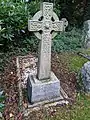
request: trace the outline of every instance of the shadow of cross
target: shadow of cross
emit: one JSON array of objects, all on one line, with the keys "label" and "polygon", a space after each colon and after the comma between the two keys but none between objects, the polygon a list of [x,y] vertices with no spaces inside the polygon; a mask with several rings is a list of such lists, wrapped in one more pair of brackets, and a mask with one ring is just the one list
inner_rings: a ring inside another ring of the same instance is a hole
[{"label": "shadow of cross", "polygon": [[39,52],[38,65],[37,76],[39,80],[48,79],[50,78],[51,68],[51,40],[54,36],[55,38],[56,33],[54,32],[63,31],[64,31],[66,26],[68,25],[68,23],[66,19],[65,18],[60,21],[59,20],[57,16],[53,11],[53,3],[43,2],[41,8],[41,10],[35,14],[32,20],[28,20],[28,29],[29,31],[33,31],[38,38],[41,39],[40,44]]}]

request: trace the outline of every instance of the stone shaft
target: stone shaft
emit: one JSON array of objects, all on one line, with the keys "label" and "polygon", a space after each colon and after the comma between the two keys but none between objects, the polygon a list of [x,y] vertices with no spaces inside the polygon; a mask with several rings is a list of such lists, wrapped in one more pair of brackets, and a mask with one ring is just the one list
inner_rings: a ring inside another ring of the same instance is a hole
[{"label": "stone shaft", "polygon": [[42,40],[40,44],[40,48],[39,52],[40,50],[39,58],[38,71],[37,70],[38,74],[38,79],[46,79],[50,77],[51,69],[51,34],[50,33],[46,31],[43,35],[42,33]]},{"label": "stone shaft", "polygon": [[37,76],[38,74],[38,79],[46,79],[50,78],[51,68],[51,33],[50,35],[52,24],[51,23],[51,19],[53,12],[53,4],[51,3],[45,3],[47,4],[43,4],[43,10],[42,8],[43,13],[42,11],[44,19],[43,22],[43,31],[42,38],[40,46],[40,53],[39,60],[38,69],[38,73]]}]

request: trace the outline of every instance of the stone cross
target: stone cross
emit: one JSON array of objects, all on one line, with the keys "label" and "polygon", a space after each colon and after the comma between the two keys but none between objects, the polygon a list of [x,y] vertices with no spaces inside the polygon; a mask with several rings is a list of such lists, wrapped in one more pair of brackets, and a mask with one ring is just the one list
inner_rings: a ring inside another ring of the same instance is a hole
[{"label": "stone cross", "polygon": [[43,2],[42,7],[41,5],[41,10],[35,14],[32,20],[28,20],[28,27],[29,31],[33,31],[36,36],[41,40],[40,43],[39,59],[38,66],[37,76],[39,80],[48,79],[50,78],[51,68],[51,40],[54,36],[55,38],[56,32],[65,30],[65,28],[68,24],[67,20],[66,19],[62,19],[60,22],[57,16],[53,11],[53,3]]}]

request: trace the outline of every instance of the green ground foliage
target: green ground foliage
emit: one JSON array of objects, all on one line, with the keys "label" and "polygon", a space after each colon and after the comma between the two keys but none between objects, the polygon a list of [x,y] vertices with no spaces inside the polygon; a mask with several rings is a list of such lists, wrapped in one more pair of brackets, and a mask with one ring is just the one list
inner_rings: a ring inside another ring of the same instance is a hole
[{"label": "green ground foliage", "polygon": [[73,29],[66,31],[68,32],[63,32],[57,35],[52,42],[52,51],[54,52],[69,51],[74,51],[79,49],[82,48],[83,44],[84,40],[83,42],[82,30],[74,28]]},{"label": "green ground foliage", "polygon": [[70,58],[70,60],[69,67],[71,71],[79,72],[81,68],[84,64],[84,63],[88,61],[88,60],[84,58],[77,55],[72,55],[74,56]]}]

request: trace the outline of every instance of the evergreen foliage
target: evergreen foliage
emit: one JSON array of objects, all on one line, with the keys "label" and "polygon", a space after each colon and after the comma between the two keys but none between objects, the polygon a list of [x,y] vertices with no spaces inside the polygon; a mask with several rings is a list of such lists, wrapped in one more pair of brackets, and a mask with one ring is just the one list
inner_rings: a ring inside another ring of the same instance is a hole
[{"label": "evergreen foliage", "polygon": [[[40,10],[40,2],[46,2],[46,1],[55,3],[54,4],[54,10],[61,19],[61,17],[65,17],[67,18],[69,22],[69,26],[73,25],[73,26],[81,24],[83,22],[81,18],[82,18],[83,11],[83,7],[79,8],[81,5],[81,1],[73,0],[60,0],[62,1],[56,0],[42,0],[44,1],[38,0],[32,0],[29,2],[24,2],[24,0],[1,0],[0,3],[0,51],[2,52],[13,51],[13,52],[17,50],[20,51],[24,52],[31,51],[37,51],[38,42],[37,38],[35,38],[31,32],[29,32],[27,27],[28,25],[28,19],[31,19],[34,14],[39,10]],[[77,32],[72,35],[74,36],[73,37],[69,36],[70,32],[66,32],[64,37],[64,34],[60,34],[60,35],[56,37],[56,40],[54,40],[53,47],[54,45],[53,50],[59,51],[62,50],[66,50],[80,48],[81,46],[81,38],[77,35],[77,38],[74,34],[78,34],[77,33]],[[60,45],[57,46],[58,42]],[[61,47],[62,46],[64,47]],[[58,49],[60,50],[57,50]]]},{"label": "evergreen foliage", "polygon": [[85,10],[84,21],[89,20],[90,20],[90,0],[87,0],[86,7],[85,5]]},{"label": "evergreen foliage", "polygon": [[73,29],[67,32],[63,32],[56,36],[56,39],[55,37],[52,43],[52,49],[54,52],[67,51],[74,51],[79,49],[82,48],[83,44],[83,42],[82,31],[79,29],[73,28]]},{"label": "evergreen foliage", "polygon": [[32,2],[29,4],[28,4],[24,2],[14,2],[11,0],[1,0],[0,5],[0,22],[1,26],[0,31],[0,44],[3,46],[0,46],[2,51],[4,51],[5,52],[10,50],[14,48],[12,47],[19,47],[20,49],[21,45],[23,48],[24,41],[28,36],[28,39],[30,35],[27,28],[28,24],[28,17],[30,20],[32,16],[38,11],[39,7],[39,3],[35,2],[37,1]]}]

